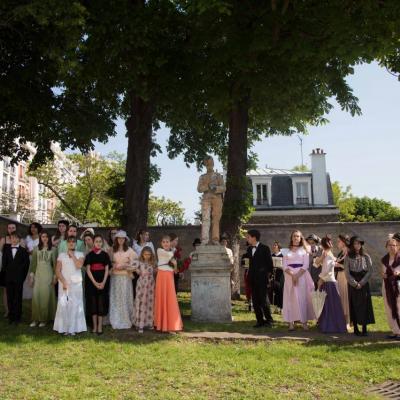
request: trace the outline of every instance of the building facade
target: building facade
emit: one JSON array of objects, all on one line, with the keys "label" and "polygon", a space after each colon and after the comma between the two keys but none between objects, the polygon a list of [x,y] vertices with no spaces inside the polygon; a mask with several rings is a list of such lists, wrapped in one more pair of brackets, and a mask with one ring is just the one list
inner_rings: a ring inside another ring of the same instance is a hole
[{"label": "building facade", "polygon": [[339,209],[334,205],[331,181],[326,169],[326,153],[320,148],[311,151],[311,171],[298,171],[268,168],[262,168],[248,172],[248,176],[251,182],[253,198],[253,205],[255,210],[249,222],[253,224],[260,223],[327,222],[338,221]]},{"label": "building facade", "polygon": [[[25,144],[30,153],[29,161],[22,161],[12,166],[9,157],[7,157],[0,161],[0,183],[1,187],[0,198],[0,209],[2,215],[24,222],[36,221],[45,224],[51,223],[57,206],[57,200],[43,185],[39,184],[36,178],[28,175],[27,173],[30,161],[34,157],[36,150],[31,144]],[[58,144],[54,143],[51,148],[54,154],[54,160],[55,170],[48,173],[58,173],[64,182],[74,183],[76,179],[73,166],[63,152]]]}]

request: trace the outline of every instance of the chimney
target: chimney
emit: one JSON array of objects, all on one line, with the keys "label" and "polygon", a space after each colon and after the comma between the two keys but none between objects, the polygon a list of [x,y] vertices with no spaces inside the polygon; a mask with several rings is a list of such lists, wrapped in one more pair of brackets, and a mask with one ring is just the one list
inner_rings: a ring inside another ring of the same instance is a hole
[{"label": "chimney", "polygon": [[327,180],[326,161],[325,157],[326,153],[324,153],[323,149],[317,148],[312,150],[312,153],[310,154],[311,160],[312,179],[313,197],[313,205],[328,205],[328,193]]}]

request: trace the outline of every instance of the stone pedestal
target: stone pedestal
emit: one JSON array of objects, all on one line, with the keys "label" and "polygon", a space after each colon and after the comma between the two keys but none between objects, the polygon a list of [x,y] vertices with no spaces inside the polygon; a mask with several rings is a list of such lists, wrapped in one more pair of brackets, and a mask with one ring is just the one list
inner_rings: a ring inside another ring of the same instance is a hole
[{"label": "stone pedestal", "polygon": [[197,247],[196,251],[193,256],[190,268],[191,274],[191,319],[196,322],[215,322],[224,323],[232,321],[231,300],[230,269],[230,262],[225,249],[219,245],[202,245]]}]

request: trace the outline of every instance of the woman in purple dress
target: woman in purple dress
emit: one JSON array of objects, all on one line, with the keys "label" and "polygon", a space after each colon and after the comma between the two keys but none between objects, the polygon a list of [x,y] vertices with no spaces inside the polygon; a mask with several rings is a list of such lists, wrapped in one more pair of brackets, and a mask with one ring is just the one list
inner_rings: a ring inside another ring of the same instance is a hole
[{"label": "woman in purple dress", "polygon": [[382,259],[382,275],[383,279],[382,288],[382,295],[384,302],[384,307],[388,323],[393,333],[387,338],[400,340],[400,260],[400,253],[398,250],[398,245],[396,240],[392,238],[387,239],[386,246],[388,252]]},{"label": "woman in purple dress", "polygon": [[321,240],[321,244],[323,251],[317,262],[322,264],[322,267],[318,282],[318,290],[326,292],[326,296],[323,309],[318,321],[319,330],[324,333],[347,333],[346,322],[335,276],[335,258],[332,252],[333,244],[330,237],[326,236]]},{"label": "woman in purple dress", "polygon": [[311,296],[314,286],[311,276],[308,272],[309,264],[309,257],[306,246],[304,237],[300,231],[296,230],[291,234],[289,247],[289,251],[284,254],[283,261],[283,268],[285,275],[283,299],[283,307],[282,312],[283,320],[289,323],[289,330],[294,331],[294,322],[299,321],[303,324],[303,329],[308,330],[308,321],[315,319],[315,315],[312,304]]}]

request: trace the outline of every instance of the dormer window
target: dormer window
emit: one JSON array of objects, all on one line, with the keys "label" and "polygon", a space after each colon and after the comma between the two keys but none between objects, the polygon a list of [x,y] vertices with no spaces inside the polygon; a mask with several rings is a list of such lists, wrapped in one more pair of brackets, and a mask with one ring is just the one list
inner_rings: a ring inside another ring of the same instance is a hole
[{"label": "dormer window", "polygon": [[257,184],[256,187],[256,205],[269,205],[268,196],[267,184]]},{"label": "dormer window", "polygon": [[307,182],[296,182],[295,186],[296,190],[295,203],[297,205],[308,205],[310,204],[309,189],[309,183]]}]

